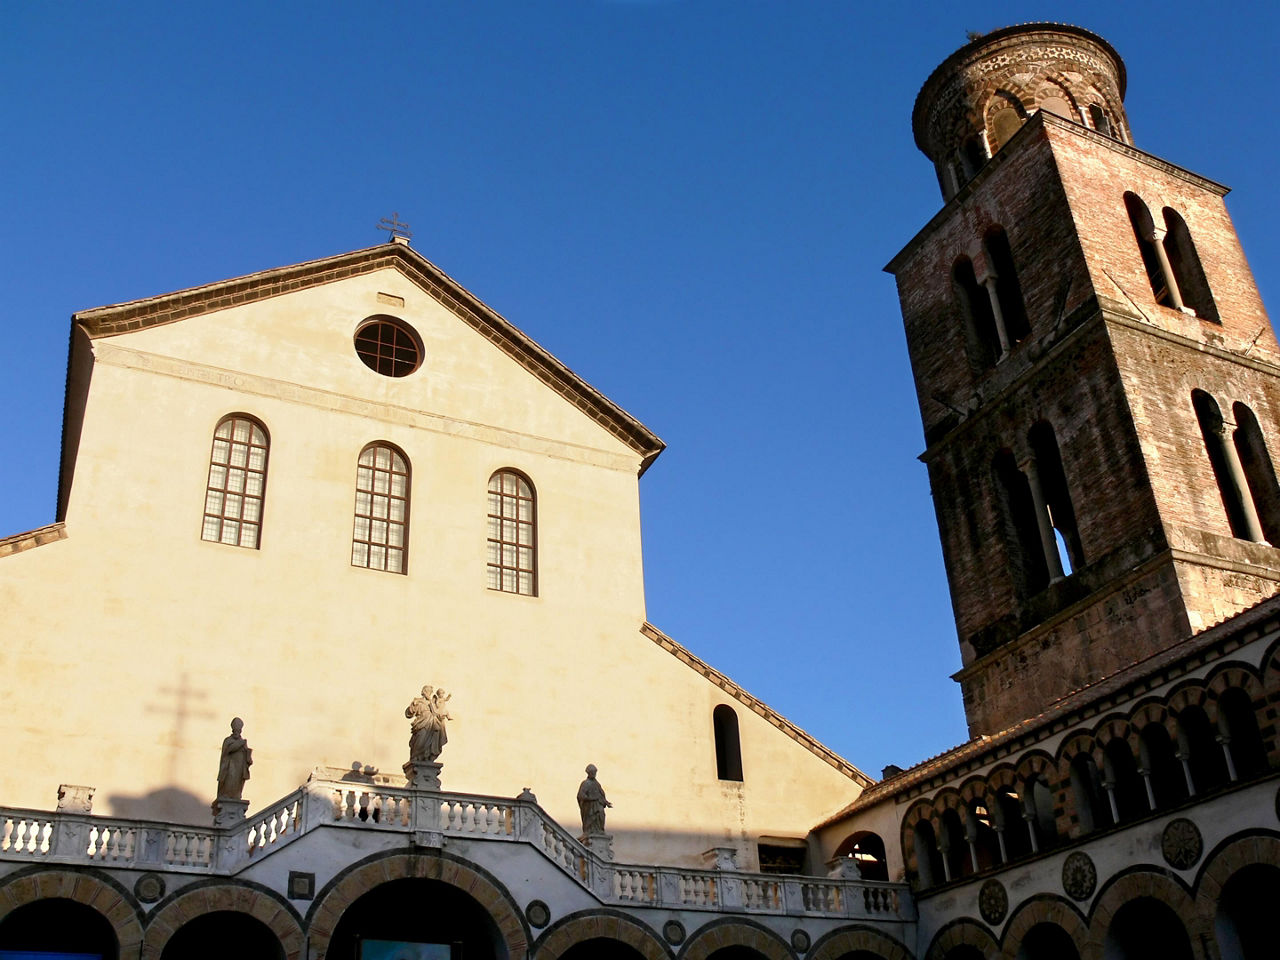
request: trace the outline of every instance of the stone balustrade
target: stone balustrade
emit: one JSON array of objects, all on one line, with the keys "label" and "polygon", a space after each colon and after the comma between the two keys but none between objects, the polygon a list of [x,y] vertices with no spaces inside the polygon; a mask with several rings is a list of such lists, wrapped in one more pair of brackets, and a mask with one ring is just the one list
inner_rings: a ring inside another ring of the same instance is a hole
[{"label": "stone balustrade", "polygon": [[232,875],[315,829],[331,828],[530,844],[573,881],[603,902],[621,905],[686,910],[729,911],[736,913],[902,921],[914,919],[913,909],[904,885],[853,880],[758,874],[735,870],[686,868],[612,863],[590,850],[530,800],[417,790],[384,782],[350,782],[314,775],[301,789],[230,828],[218,829],[101,817],[88,814],[0,808],[0,861],[42,862]]}]

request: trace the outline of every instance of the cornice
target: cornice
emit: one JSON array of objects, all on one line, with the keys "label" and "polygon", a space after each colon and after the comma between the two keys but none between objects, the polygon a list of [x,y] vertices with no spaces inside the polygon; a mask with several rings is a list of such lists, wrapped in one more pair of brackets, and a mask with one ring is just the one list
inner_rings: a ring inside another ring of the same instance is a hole
[{"label": "cornice", "polygon": [[29,550],[47,544],[67,539],[68,535],[63,521],[54,523],[0,539],[0,558]]},{"label": "cornice", "polygon": [[875,783],[873,779],[764,703],[747,692],[727,677],[693,654],[689,650],[646,621],[639,630],[642,634],[745,706],[827,763],[865,788]]},{"label": "cornice", "polygon": [[641,475],[666,446],[653,432],[582,379],[548,351],[406,244],[393,242],[348,253],[261,272],[158,296],[77,312],[71,317],[93,340],[170,323],[389,268],[396,269],[561,396],[641,456]]}]

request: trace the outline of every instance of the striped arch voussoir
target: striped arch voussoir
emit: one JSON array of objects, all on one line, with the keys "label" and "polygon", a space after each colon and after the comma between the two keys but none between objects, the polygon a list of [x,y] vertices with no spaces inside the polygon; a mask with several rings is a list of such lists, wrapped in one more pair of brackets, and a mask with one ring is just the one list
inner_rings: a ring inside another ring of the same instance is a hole
[{"label": "striped arch voussoir", "polygon": [[959,793],[961,799],[966,809],[976,802],[986,804],[989,796],[989,777],[975,776],[966,781],[960,788]]},{"label": "striped arch voussoir", "polygon": [[1111,741],[1116,739],[1125,740],[1132,749],[1137,747],[1136,737],[1127,719],[1113,716],[1105,720],[1100,724],[1095,733],[1095,740],[1099,748],[1103,748]]},{"label": "striped arch voussoir", "polygon": [[1004,765],[993,769],[987,778],[987,785],[989,793],[993,798],[1000,791],[1007,788],[1016,790],[1018,785],[1018,774],[1012,766]]},{"label": "striped arch voussoir", "polygon": [[648,960],[670,960],[672,953],[656,934],[641,922],[617,911],[587,911],[563,918],[545,932],[537,943],[533,957],[537,960],[556,960],[574,946],[585,941],[601,938],[625,944],[633,948]]},{"label": "striped arch voussoir", "polygon": [[528,953],[528,938],[524,922],[511,895],[481,869],[448,854],[418,853],[396,853],[370,858],[350,868],[331,883],[314,904],[307,918],[311,957],[315,960],[324,960],[334,931],[344,911],[363,895],[386,882],[412,878],[436,880],[456,887],[478,902],[490,915],[506,947],[508,960],[525,960]]},{"label": "striped arch voussoir", "polygon": [[1217,718],[1217,709],[1216,698],[1211,697],[1205,687],[1197,683],[1185,685],[1174,691],[1168,700],[1169,709],[1176,721],[1177,715],[1189,707],[1198,707],[1204,710],[1209,721],[1216,724]]},{"label": "striped arch voussoir", "polygon": [[723,920],[710,923],[703,927],[688,941],[680,955],[678,960],[706,960],[714,952],[725,947],[742,946],[754,950],[769,960],[795,960],[794,954],[786,943],[776,934],[764,927],[749,921],[733,920]]},{"label": "striped arch voussoir", "polygon": [[1007,923],[1003,936],[1000,956],[1005,960],[1016,960],[1021,950],[1023,941],[1030,930],[1041,923],[1051,924],[1061,928],[1077,946],[1087,943],[1089,931],[1079,913],[1062,898],[1054,896],[1040,896],[1032,899],[1020,906]]},{"label": "striped arch voussoir", "polygon": [[1240,688],[1248,694],[1251,700],[1261,700],[1264,695],[1262,683],[1251,671],[1237,666],[1233,666],[1220,671],[1211,677],[1207,685],[1210,693],[1216,699],[1231,688]]},{"label": "striped arch voussoir", "polygon": [[962,918],[948,924],[938,931],[924,956],[924,960],[943,960],[950,951],[962,946],[974,947],[983,957],[995,957],[998,950],[998,944],[991,932],[983,924],[968,918]]},{"label": "striped arch voussoir", "polygon": [[1164,727],[1171,737],[1176,739],[1177,730],[1169,711],[1163,703],[1152,700],[1143,703],[1130,715],[1130,723],[1134,730],[1140,734],[1149,724],[1156,724]]},{"label": "striped arch voussoir", "polygon": [[1026,783],[1039,777],[1045,777],[1054,770],[1053,764],[1049,757],[1040,753],[1032,753],[1021,757],[1016,767],[1018,777]]},{"label": "striped arch voussoir", "polygon": [[1118,877],[1105,887],[1095,899],[1090,916],[1090,941],[1095,945],[1104,944],[1115,913],[1127,903],[1142,897],[1153,898],[1169,907],[1187,926],[1187,932],[1193,943],[1200,941],[1200,934],[1207,932],[1209,938],[1213,939],[1213,924],[1211,918],[1206,932],[1196,912],[1196,905],[1188,891],[1178,882],[1163,874],[1137,870]]},{"label": "striped arch voussoir", "polygon": [[884,960],[913,960],[912,955],[903,944],[884,933],[867,927],[852,927],[836,930],[820,939],[810,950],[805,960],[834,960],[857,951],[864,951]]},{"label": "striped arch voussoir", "polygon": [[1233,875],[1245,867],[1257,864],[1280,867],[1280,838],[1268,835],[1247,836],[1230,842],[1215,851],[1202,867],[1196,883],[1196,907],[1199,924],[1212,930],[1223,888]]},{"label": "striped arch voussoir", "polygon": [[110,923],[117,939],[121,958],[136,957],[142,944],[143,930],[140,919],[140,910],[129,894],[112,882],[89,873],[69,870],[38,870],[16,874],[0,887],[0,919],[17,909],[37,901],[57,898],[70,900],[95,910]]},{"label": "striped arch voussoir", "polygon": [[265,888],[243,884],[216,882],[208,884],[200,884],[182,891],[167,902],[149,918],[141,951],[142,960],[159,960],[168,941],[184,924],[205,914],[224,911],[246,914],[263,923],[277,938],[288,960],[299,960],[304,956],[305,940],[301,925],[290,907]]}]

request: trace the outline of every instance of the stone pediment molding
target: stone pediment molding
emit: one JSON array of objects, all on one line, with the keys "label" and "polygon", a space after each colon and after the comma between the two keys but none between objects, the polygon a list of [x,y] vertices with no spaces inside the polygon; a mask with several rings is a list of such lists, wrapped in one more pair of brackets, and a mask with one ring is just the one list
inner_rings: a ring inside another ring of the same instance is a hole
[{"label": "stone pediment molding", "polygon": [[876,781],[806,732],[762,702],[647,621],[641,627],[641,633],[722,690],[824,761],[863,787],[870,787]]},{"label": "stone pediment molding", "polygon": [[406,244],[393,242],[348,253],[264,271],[149,298],[77,312],[71,318],[93,339],[117,335],[223,310],[389,268],[395,269],[532,374],[641,456],[641,475],[666,446],[653,432],[582,379],[548,351]]},{"label": "stone pediment molding", "polygon": [[0,539],[0,557],[18,553],[40,546],[66,539],[68,535],[63,522],[57,522]]}]

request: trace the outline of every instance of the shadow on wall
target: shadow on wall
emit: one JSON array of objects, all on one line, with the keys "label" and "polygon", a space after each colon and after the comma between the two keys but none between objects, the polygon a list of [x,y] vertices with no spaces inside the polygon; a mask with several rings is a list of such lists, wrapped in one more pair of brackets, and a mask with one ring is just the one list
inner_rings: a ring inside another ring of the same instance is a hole
[{"label": "shadow on wall", "polygon": [[188,791],[173,787],[164,787],[145,794],[135,796],[121,795],[111,795],[106,798],[108,807],[107,815],[127,819],[142,819],[190,825],[212,823],[212,813],[210,807],[213,797],[203,798]]}]

